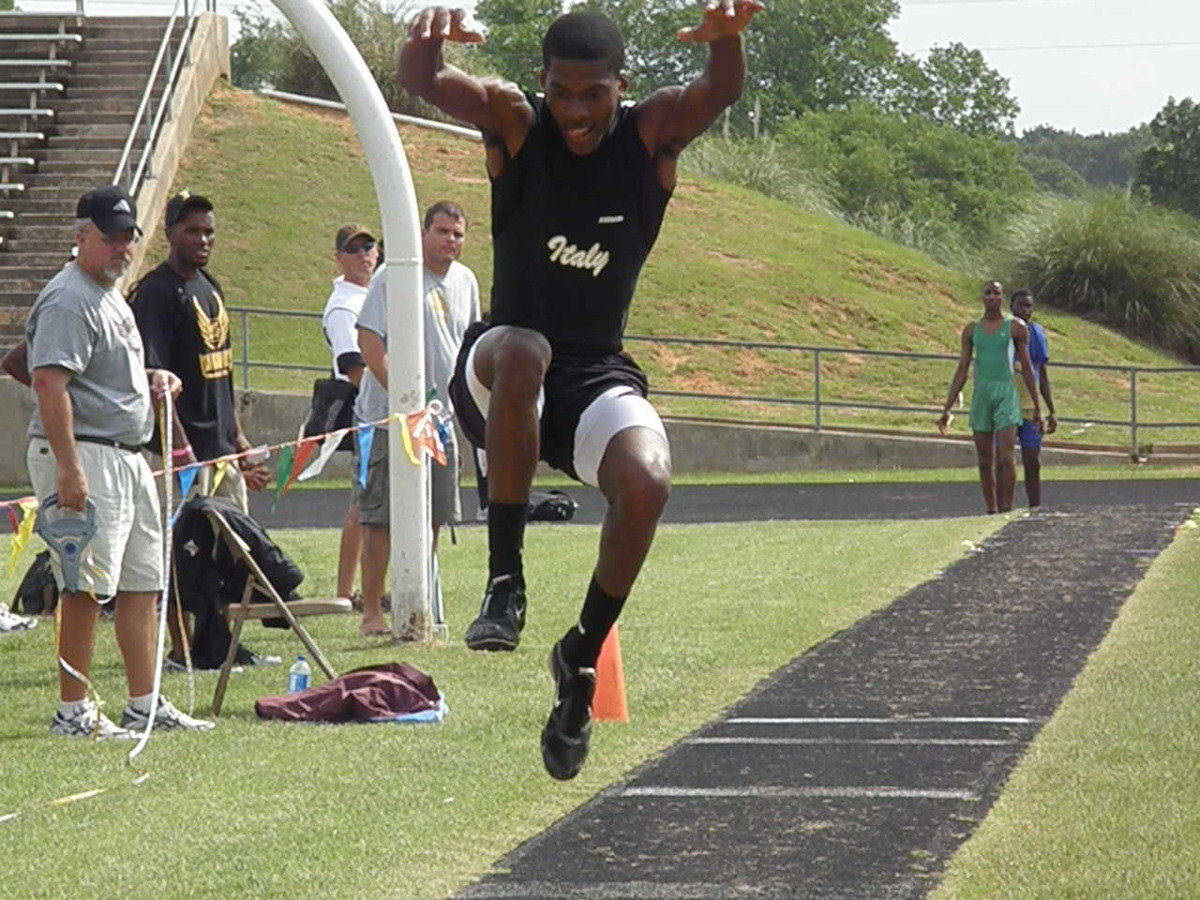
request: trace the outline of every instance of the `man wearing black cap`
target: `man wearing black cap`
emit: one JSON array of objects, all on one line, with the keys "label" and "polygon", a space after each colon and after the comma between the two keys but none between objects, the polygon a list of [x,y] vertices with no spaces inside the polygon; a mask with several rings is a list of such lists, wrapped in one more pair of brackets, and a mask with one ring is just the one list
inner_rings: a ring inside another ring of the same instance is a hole
[{"label": "man wearing black cap", "polygon": [[[184,191],[168,200],[164,221],[169,247],[169,258],[137,283],[129,299],[144,345],[147,366],[172,371],[183,383],[176,410],[188,443],[174,451],[176,466],[198,461],[203,462],[253,449],[239,423],[232,379],[233,367],[229,321],[218,282],[205,270],[216,238],[214,206],[207,198]],[[271,478],[265,465],[244,459],[225,466],[219,480],[214,466],[205,466],[196,477],[196,489],[199,494],[220,496],[245,512],[248,507],[246,488],[262,490]],[[167,665],[175,669],[184,658],[178,617],[170,617],[172,646]],[[280,661],[239,650],[239,664],[270,664]]]},{"label": "man wearing black cap", "polygon": [[[91,190],[79,200],[76,213],[77,258],[55,275],[37,297],[26,323],[26,338],[36,406],[28,430],[27,466],[36,495],[45,507],[51,494],[56,494],[59,507],[80,511],[93,502],[98,530],[86,545],[76,574],[55,563],[60,593],[60,706],[51,724],[51,734],[76,737],[129,738],[147,727],[154,682],[155,605],[163,582],[162,522],[154,479],[139,449],[151,439],[154,418],[152,403],[180,389],[179,379],[169,371],[146,364],[142,342],[128,305],[114,287],[132,262],[132,248],[140,235],[133,198],[115,185]],[[125,664],[129,698],[119,727],[102,714],[87,694],[99,605],[118,596],[115,619],[116,639]],[[154,726],[159,729],[210,730],[213,723],[189,717],[164,700],[158,708]]]}]

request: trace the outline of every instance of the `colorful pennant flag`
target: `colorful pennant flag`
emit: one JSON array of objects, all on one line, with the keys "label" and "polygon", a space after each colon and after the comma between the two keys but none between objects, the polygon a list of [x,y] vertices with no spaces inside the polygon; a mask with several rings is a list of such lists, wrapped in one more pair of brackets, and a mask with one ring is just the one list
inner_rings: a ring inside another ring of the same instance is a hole
[{"label": "colorful pennant flag", "polygon": [[279,461],[276,475],[277,487],[275,496],[272,503],[272,513],[275,511],[275,506],[285,490],[286,486],[290,484],[291,475],[295,465],[296,453],[296,447],[290,444],[281,448],[278,455]]},{"label": "colorful pennant flag", "polygon": [[201,469],[200,465],[196,465],[181,469],[177,472],[181,498],[186,500],[192,488]]},{"label": "colorful pennant flag", "polygon": [[319,475],[337,450],[342,441],[350,430],[349,428],[339,430],[327,435],[318,452],[312,461],[297,477],[297,481],[306,481]]},{"label": "colorful pennant flag", "polygon": [[371,424],[360,424],[356,437],[358,442],[359,462],[358,480],[361,488],[366,489],[369,458],[375,426]]},{"label": "colorful pennant flag", "polygon": [[224,480],[229,463],[222,460],[214,463],[213,483],[210,489],[210,493],[213,497],[217,494],[219,487]]},{"label": "colorful pennant flag", "polygon": [[36,517],[37,501],[33,498],[28,498],[19,502],[22,518],[11,545],[8,572],[10,576],[14,573],[19,559],[32,536]]}]

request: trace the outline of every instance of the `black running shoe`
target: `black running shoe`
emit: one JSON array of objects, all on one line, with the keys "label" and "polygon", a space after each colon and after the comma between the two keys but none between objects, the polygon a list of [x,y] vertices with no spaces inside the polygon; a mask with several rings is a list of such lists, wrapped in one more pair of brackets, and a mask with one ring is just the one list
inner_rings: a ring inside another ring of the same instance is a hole
[{"label": "black running shoe", "polygon": [[466,646],[471,650],[488,651],[513,651],[518,645],[521,631],[525,623],[526,601],[524,581],[520,576],[504,575],[492,579],[485,593],[479,616],[468,628],[465,635]]},{"label": "black running shoe", "polygon": [[596,671],[592,668],[572,668],[562,659],[561,640],[552,647],[550,658],[550,670],[556,686],[555,703],[541,737],[541,747],[544,765],[550,776],[558,780],[570,780],[579,773],[587,757],[591,732],[591,704],[596,685]]}]

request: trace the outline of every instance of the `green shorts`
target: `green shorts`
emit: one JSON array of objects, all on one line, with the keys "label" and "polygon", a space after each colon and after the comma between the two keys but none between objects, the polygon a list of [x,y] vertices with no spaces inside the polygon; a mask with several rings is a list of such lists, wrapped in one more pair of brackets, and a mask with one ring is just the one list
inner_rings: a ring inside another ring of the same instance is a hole
[{"label": "green shorts", "polygon": [[992,382],[976,383],[972,396],[969,415],[969,423],[972,431],[978,433],[993,433],[1011,427],[1018,426],[1023,419],[1016,387],[1010,379],[1002,382]]}]

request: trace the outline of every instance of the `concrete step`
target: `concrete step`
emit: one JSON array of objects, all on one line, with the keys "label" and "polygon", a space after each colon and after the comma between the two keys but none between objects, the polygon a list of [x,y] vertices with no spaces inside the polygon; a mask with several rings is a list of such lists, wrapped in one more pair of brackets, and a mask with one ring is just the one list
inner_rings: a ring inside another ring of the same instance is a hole
[{"label": "concrete step", "polygon": [[58,122],[71,115],[84,116],[94,113],[107,113],[128,111],[131,115],[136,111],[140,101],[140,95],[131,94],[105,97],[79,98],[72,96],[55,104],[54,109]]},{"label": "concrete step", "polygon": [[[124,125],[113,123],[102,123],[90,124],[78,122],[60,122],[57,126],[56,133],[52,136],[48,136],[48,141],[52,142],[58,138],[68,137],[102,139],[115,139],[122,143],[128,134],[128,124]],[[127,118],[132,120],[132,111]]]},{"label": "concrete step", "polygon": [[38,165],[59,164],[110,164],[115,165],[120,155],[119,149],[108,149],[104,148],[90,149],[59,150],[43,148],[31,148],[27,155],[35,160]]},{"label": "concrete step", "polygon": [[108,180],[108,176],[99,178],[89,175],[80,176],[70,175],[63,177],[52,184],[46,185],[29,185],[24,193],[33,201],[41,201],[50,200],[69,201],[73,204],[85,192],[99,186]]},{"label": "concrete step", "polygon": [[157,46],[148,47],[144,49],[136,48],[126,48],[118,42],[111,49],[87,47],[72,57],[77,68],[85,66],[98,65],[104,67],[123,62],[137,62],[144,66],[145,71],[149,71],[157,52]]},{"label": "concrete step", "polygon": [[111,176],[119,159],[119,154],[114,153],[107,157],[102,159],[81,160],[72,158],[51,162],[40,163],[29,178],[36,176],[37,182],[46,179],[55,179],[63,175],[71,173],[82,173],[103,175],[105,177]]},{"label": "concrete step", "polygon": [[[140,76],[144,79],[148,72],[151,60],[145,62],[138,60],[131,61],[122,60],[106,64],[102,69],[114,78],[128,76]],[[5,70],[2,75],[7,79],[13,73]],[[62,76],[69,79],[71,75],[67,74]]]},{"label": "concrete step", "polygon": [[21,267],[28,270],[35,278],[38,272],[56,268],[65,263],[70,257],[70,249],[72,243],[61,245],[61,250],[54,250],[43,248],[37,252],[10,251],[6,248],[0,252],[0,271],[9,268]]},{"label": "concrete step", "polygon": [[73,183],[80,179],[88,179],[97,184],[111,182],[116,166],[116,159],[111,164],[97,163],[84,163],[80,164],[62,163],[50,168],[43,167],[30,174],[22,174],[22,178],[30,187],[43,186],[52,186],[66,182]]},{"label": "concrete step", "polygon": [[141,90],[144,86],[148,73],[148,69],[143,71],[119,76],[112,76],[106,73],[87,71],[72,72],[69,83],[70,88],[97,88],[130,89],[135,88]]},{"label": "concrete step", "polygon": [[[125,136],[115,136],[96,138],[85,136],[77,136],[67,135],[48,138],[46,142],[46,147],[51,150],[68,152],[76,148],[97,151],[114,151],[119,155],[124,147]],[[134,152],[140,154],[143,142],[139,140],[135,145]]]},{"label": "concrete step", "polygon": [[32,296],[36,295],[57,270],[57,268],[47,270],[30,277],[10,278],[6,276],[4,267],[0,267],[0,292],[10,292],[28,294]]},{"label": "concrete step", "polygon": [[[126,133],[133,121],[136,110],[136,104],[130,104],[122,109],[113,109],[87,110],[78,108],[62,110],[55,120],[61,133],[71,126],[85,127],[92,126],[98,127],[108,125],[116,127],[123,125]],[[6,121],[0,116],[0,124]]]},{"label": "concrete step", "polygon": [[[118,100],[130,100],[136,105],[144,94],[145,84],[141,81],[122,86],[104,85],[103,84],[80,86],[73,81],[69,89],[60,97],[50,97],[39,102],[56,101],[56,108],[63,104],[100,102],[107,99]],[[163,88],[160,86],[153,89],[151,93],[152,98],[157,99],[163,95]],[[0,91],[0,99],[10,94],[16,95],[18,93]],[[24,95],[28,102],[28,92]]]},{"label": "concrete step", "polygon": [[10,240],[8,246],[29,249],[25,245],[35,245],[42,242],[58,243],[61,237],[73,238],[74,232],[73,220],[60,220],[43,224],[35,223],[32,217],[19,215],[7,223],[0,223],[0,227],[18,229],[19,233]]}]

